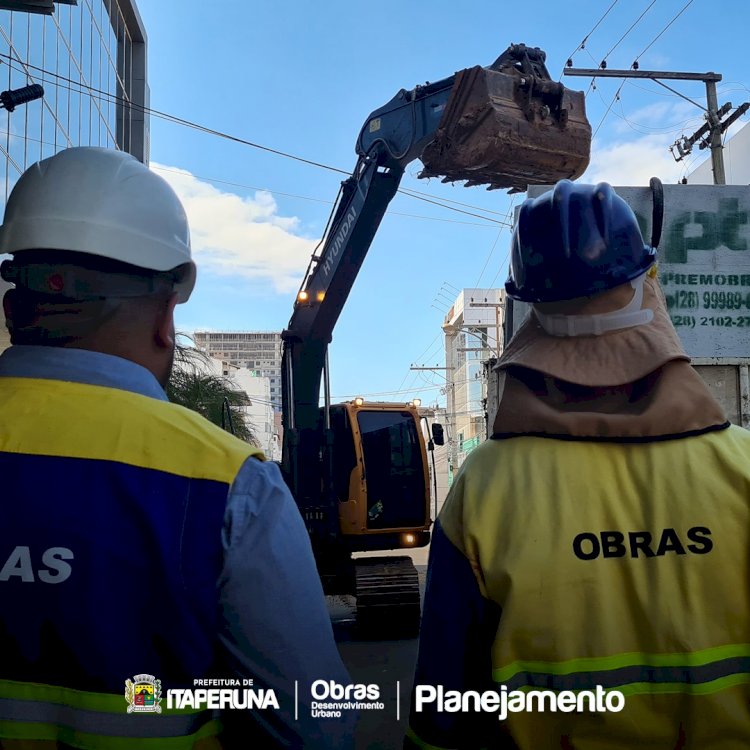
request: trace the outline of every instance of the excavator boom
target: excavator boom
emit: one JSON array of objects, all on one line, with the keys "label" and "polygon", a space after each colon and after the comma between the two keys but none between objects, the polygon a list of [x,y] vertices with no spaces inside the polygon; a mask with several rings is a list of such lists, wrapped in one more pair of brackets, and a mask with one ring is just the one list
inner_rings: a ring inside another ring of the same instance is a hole
[{"label": "excavator boom", "polygon": [[367,118],[356,142],[358,162],[351,176],[345,181],[327,233],[306,274],[287,329],[283,333],[282,391],[284,423],[284,448],[282,466],[303,512],[312,507],[318,520],[326,512],[321,506],[318,422],[321,378],[332,332],[376,232],[408,164],[419,157],[425,164],[421,176],[440,176],[448,180],[468,180],[470,184],[487,184],[491,188],[526,189],[527,184],[541,184],[581,175],[588,164],[592,129],[586,119],[583,93],[567,90],[562,84],[552,81],[545,67],[545,52],[520,44],[510,46],[489,68],[473,67],[433,83],[398,92],[394,98]]},{"label": "excavator boom", "polygon": [[318,562],[333,548],[335,558],[343,547],[339,508],[341,501],[334,489],[333,444],[327,383],[322,422],[320,404],[321,379],[327,371],[327,350],[337,321],[381,221],[409,163],[419,158],[424,166],[420,177],[440,176],[445,181],[466,180],[468,185],[486,184],[489,189],[525,190],[528,184],[543,184],[580,176],[588,165],[592,130],[586,118],[583,95],[551,80],[546,68],[544,51],[513,44],[490,66],[468,68],[442,80],[398,92],[394,98],[367,118],[356,142],[358,160],[352,175],[344,182],[327,231],[308,267],[287,329],[283,331],[282,380],[283,444],[282,469],[311,535]]}]

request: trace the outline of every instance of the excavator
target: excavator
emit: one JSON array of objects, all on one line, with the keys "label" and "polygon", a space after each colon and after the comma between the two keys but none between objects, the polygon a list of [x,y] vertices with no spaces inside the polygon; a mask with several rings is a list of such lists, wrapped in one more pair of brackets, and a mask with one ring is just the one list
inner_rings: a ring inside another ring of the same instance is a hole
[{"label": "excavator", "polygon": [[282,470],[309,532],[325,593],[355,595],[357,625],[365,631],[396,631],[401,638],[415,636],[419,628],[420,600],[418,574],[409,556],[353,557],[353,553],[406,549],[429,544],[431,522],[428,452],[443,442],[441,425],[427,425],[415,405],[356,401],[331,405],[328,348],[337,321],[381,221],[409,163],[419,158],[424,166],[419,177],[441,177],[444,182],[466,181],[466,186],[487,184],[489,188],[524,192],[529,184],[547,184],[581,175],[588,165],[592,137],[583,95],[552,80],[545,65],[546,54],[539,48],[514,43],[488,67],[475,66],[438,81],[401,91],[366,119],[356,143],[357,163],[350,177],[344,181],[322,240],[314,252],[294,304],[290,322],[282,334]]}]

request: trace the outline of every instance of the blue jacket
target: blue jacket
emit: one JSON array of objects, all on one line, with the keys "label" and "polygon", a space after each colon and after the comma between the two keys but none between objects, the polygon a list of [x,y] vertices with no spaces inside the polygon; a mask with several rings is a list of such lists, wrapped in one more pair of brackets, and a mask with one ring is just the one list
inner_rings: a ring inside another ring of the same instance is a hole
[{"label": "blue jacket", "polygon": [[[80,747],[116,747],[117,737],[136,748],[134,733],[185,738],[179,748],[220,730],[215,712],[133,717],[126,714],[125,680],[145,672],[159,678],[165,689],[193,687],[193,680],[215,676],[252,679],[256,689],[274,689],[280,710],[231,713],[232,733],[242,747],[262,729],[264,746],[347,747],[353,716],[337,721],[313,719],[309,710],[295,705],[295,687],[303,702],[314,679],[350,680],[337,652],[306,530],[276,465],[263,462],[259,451],[227,434],[189,410],[169,403],[154,377],[140,366],[117,357],[82,350],[39,347],[13,347],[0,357],[0,474],[3,478],[0,522],[0,699],[0,737],[53,738]],[[63,703],[71,712],[63,723],[49,706]]]}]

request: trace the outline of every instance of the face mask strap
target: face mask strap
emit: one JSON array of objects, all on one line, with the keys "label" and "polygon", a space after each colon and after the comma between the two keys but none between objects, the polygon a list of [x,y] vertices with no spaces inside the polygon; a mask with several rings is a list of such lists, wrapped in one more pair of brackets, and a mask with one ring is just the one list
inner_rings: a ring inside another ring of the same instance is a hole
[{"label": "face mask strap", "polygon": [[647,324],[653,320],[654,312],[648,308],[642,309],[644,293],[644,286],[646,274],[642,274],[630,282],[634,292],[633,298],[627,305],[619,310],[606,313],[591,315],[549,315],[542,313],[534,305],[534,313],[543,329],[550,335],[558,337],[597,336],[613,331],[625,329]]}]

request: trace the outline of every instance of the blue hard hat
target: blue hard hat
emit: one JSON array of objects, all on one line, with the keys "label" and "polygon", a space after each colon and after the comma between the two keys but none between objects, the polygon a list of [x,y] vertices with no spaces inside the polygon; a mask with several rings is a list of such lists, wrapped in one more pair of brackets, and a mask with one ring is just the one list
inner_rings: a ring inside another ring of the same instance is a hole
[{"label": "blue hard hat", "polygon": [[609,184],[585,185],[562,179],[553,189],[536,198],[526,200],[521,206],[512,242],[510,272],[505,286],[509,297],[528,302],[554,302],[596,294],[624,283],[642,274],[656,261],[656,249],[644,243],[635,215],[625,200],[618,196]]}]

